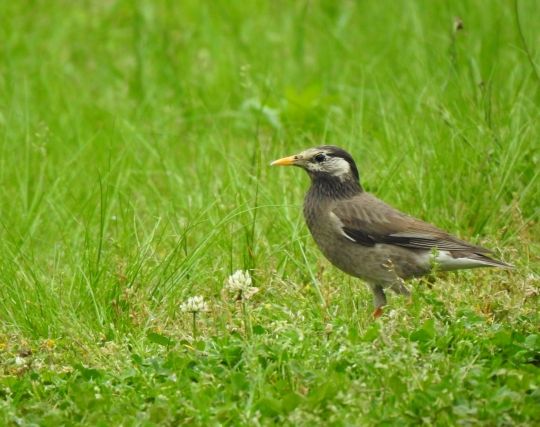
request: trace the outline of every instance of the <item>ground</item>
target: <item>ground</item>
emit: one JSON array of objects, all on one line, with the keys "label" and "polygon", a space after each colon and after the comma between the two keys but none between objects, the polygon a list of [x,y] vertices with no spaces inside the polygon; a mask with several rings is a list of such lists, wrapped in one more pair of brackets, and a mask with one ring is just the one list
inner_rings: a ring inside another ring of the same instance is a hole
[{"label": "ground", "polygon": [[[490,4],[477,0],[455,2],[333,1],[177,1],[0,2],[0,425],[366,425],[538,425],[540,421],[539,246],[540,96],[540,11],[534,2],[510,1]],[[302,220],[301,205],[309,180],[301,169],[269,167],[270,161],[322,143],[344,147],[356,157],[364,187],[394,206],[493,250],[498,257],[517,266],[514,270],[489,269],[443,274],[411,282],[412,300],[391,295],[384,316],[373,320],[370,294],[365,284],[336,270],[319,254]],[[248,270],[256,290],[241,294],[229,290],[228,277],[237,270]],[[207,309],[193,314],[185,304],[193,296],[203,296]]]}]

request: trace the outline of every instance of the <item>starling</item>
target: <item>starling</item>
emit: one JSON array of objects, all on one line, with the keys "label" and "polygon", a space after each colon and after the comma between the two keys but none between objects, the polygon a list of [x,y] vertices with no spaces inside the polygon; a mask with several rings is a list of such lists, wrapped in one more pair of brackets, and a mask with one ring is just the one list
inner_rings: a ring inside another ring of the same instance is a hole
[{"label": "starling", "polygon": [[386,303],[385,289],[390,289],[398,294],[411,295],[403,280],[428,274],[437,265],[439,270],[445,271],[483,267],[513,268],[512,266],[489,256],[490,250],[463,241],[432,225],[398,211],[364,190],[360,183],[358,169],[351,155],[344,150],[335,146],[322,146],[308,149],[298,154],[273,161],[272,165],[302,167],[311,178],[311,185],[305,197],[303,210],[307,225],[317,245],[329,261],[338,268],[348,274],[366,281],[373,293],[375,309],[373,315],[378,318],[382,313],[382,308]]}]

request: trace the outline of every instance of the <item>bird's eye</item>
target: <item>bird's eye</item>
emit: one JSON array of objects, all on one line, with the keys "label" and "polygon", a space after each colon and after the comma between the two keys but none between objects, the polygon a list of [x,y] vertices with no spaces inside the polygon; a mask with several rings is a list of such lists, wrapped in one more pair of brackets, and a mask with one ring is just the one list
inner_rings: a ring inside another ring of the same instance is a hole
[{"label": "bird's eye", "polygon": [[314,160],[318,163],[319,163],[323,162],[326,158],[325,154],[321,153],[318,153],[314,158]]}]

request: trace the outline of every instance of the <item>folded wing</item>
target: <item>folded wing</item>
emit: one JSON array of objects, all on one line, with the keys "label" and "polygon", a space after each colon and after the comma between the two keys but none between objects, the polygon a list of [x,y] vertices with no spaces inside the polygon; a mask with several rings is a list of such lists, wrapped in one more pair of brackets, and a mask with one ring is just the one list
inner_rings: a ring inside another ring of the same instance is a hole
[{"label": "folded wing", "polygon": [[487,249],[465,242],[432,225],[400,212],[368,193],[363,193],[349,199],[336,201],[331,210],[335,225],[339,232],[349,240],[364,246],[373,246],[377,244],[387,244],[414,249],[435,250],[441,251],[441,263],[456,264],[450,260],[464,258],[477,262],[478,266],[489,265],[504,267],[509,267],[509,265],[485,256],[492,252]]}]

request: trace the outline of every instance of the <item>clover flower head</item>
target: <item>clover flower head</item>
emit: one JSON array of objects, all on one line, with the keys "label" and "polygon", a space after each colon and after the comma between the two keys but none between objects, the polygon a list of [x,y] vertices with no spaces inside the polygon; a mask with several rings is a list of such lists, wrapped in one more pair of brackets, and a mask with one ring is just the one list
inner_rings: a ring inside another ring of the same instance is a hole
[{"label": "clover flower head", "polygon": [[256,287],[252,287],[252,279],[248,271],[237,270],[233,274],[228,277],[227,283],[225,287],[229,292],[234,293],[238,295],[238,299],[242,299],[247,300],[260,290]]},{"label": "clover flower head", "polygon": [[231,275],[229,277],[227,281],[227,288],[232,291],[240,290],[244,290],[251,287],[252,281],[251,277],[248,271],[237,270]]},{"label": "clover flower head", "polygon": [[187,313],[192,313],[207,312],[208,310],[208,304],[204,300],[203,296],[194,296],[188,298],[185,302],[180,305],[180,311]]}]

